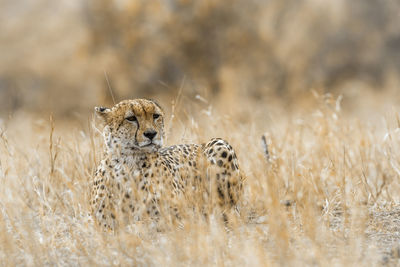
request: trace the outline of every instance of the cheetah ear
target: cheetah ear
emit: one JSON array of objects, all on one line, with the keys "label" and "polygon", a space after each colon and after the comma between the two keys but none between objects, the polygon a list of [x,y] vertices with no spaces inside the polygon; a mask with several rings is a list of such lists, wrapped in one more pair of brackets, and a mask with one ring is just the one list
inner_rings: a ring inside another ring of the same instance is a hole
[{"label": "cheetah ear", "polygon": [[95,107],[95,112],[98,117],[100,117],[106,121],[107,117],[111,110],[109,109],[111,108],[101,107]]},{"label": "cheetah ear", "polygon": [[164,110],[158,102],[153,99],[150,98],[146,99],[152,102],[161,109],[162,112],[164,112]]}]

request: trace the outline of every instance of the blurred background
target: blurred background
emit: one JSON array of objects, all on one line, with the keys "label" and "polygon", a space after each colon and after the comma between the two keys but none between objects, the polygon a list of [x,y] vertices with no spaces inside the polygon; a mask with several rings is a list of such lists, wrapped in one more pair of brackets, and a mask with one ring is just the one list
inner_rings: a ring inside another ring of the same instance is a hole
[{"label": "blurred background", "polygon": [[203,0],[199,1],[177,0],[148,1],[108,0],[90,0],[86,1],[64,0],[55,1],[47,0],[0,0],[0,114],[10,114],[22,110],[38,113],[51,112],[61,116],[70,116],[77,113],[89,114],[95,105],[112,105],[113,101],[108,88],[106,74],[117,101],[125,98],[150,97],[167,101],[174,98],[180,92],[189,97],[219,101],[231,101],[235,103],[267,103],[275,100],[290,107],[309,97],[311,90],[344,95],[344,105],[351,109],[357,106],[357,102],[385,105],[400,102],[400,0],[330,0]]}]

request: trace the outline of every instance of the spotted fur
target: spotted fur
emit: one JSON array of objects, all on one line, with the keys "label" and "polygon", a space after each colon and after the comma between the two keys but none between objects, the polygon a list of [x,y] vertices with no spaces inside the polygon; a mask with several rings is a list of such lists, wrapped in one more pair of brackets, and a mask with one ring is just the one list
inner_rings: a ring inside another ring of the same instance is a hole
[{"label": "spotted fur", "polygon": [[100,226],[109,229],[115,229],[120,219],[128,223],[149,218],[158,218],[163,211],[160,204],[168,207],[175,216],[179,217],[178,208],[182,201],[188,201],[189,195],[195,193],[203,200],[212,199],[223,209],[229,209],[236,206],[242,191],[242,177],[240,172],[236,155],[232,147],[225,141],[219,138],[211,139],[207,144],[187,144],[162,147],[164,136],[164,113],[160,106],[151,100],[141,99],[123,101],[111,108],[95,108],[96,113],[102,118],[105,124],[103,135],[106,147],[103,158],[96,171],[93,182],[91,196],[91,206],[93,214]]}]

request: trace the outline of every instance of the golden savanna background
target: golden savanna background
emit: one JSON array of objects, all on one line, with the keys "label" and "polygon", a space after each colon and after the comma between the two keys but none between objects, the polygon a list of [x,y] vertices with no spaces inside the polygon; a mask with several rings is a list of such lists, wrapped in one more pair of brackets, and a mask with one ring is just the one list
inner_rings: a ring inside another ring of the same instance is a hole
[{"label": "golden savanna background", "polygon": [[[279,0],[127,1],[123,0],[55,1],[1,0],[0,8],[0,266],[86,265],[193,266],[298,266],[305,265],[328,266],[334,265],[357,266],[400,265],[400,2],[396,0],[329,0]],[[93,106],[110,106],[123,99],[140,97],[155,98],[166,110],[167,144],[205,142],[212,137],[223,137],[237,150],[240,166],[246,177],[244,194],[237,217],[228,227],[219,219],[218,212],[206,220],[199,214],[193,214],[176,225],[167,225],[163,231],[157,231],[143,221],[114,233],[104,233],[93,224],[88,203],[91,179],[103,148],[100,123],[93,116]],[[262,134],[266,137],[269,158],[261,142]]]}]

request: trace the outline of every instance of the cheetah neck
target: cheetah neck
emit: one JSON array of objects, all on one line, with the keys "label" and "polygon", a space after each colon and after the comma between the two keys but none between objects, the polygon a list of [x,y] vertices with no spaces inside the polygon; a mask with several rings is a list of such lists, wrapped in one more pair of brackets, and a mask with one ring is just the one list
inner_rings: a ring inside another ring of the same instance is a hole
[{"label": "cheetah neck", "polygon": [[106,157],[106,161],[109,166],[107,167],[115,168],[117,169],[124,165],[134,170],[137,169],[141,169],[143,165],[148,163],[151,159],[153,159],[158,156],[157,152],[142,152],[142,151],[131,153],[133,152],[127,153],[123,153],[121,150],[121,153],[115,153],[108,151],[108,152],[105,157]]}]

